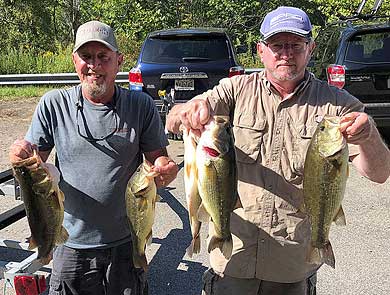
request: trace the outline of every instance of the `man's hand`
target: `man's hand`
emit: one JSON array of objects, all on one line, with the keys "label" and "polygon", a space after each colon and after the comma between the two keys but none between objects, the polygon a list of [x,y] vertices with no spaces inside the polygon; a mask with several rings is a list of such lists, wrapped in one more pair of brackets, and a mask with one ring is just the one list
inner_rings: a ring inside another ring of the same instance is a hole
[{"label": "man's hand", "polygon": [[11,164],[14,164],[20,161],[33,156],[33,150],[37,150],[37,146],[23,139],[18,139],[10,146],[9,157]]},{"label": "man's hand", "polygon": [[342,132],[348,143],[356,144],[358,145],[362,144],[369,139],[372,133],[372,129],[375,128],[374,123],[365,112],[352,112],[342,117],[341,122],[341,126],[340,131]]},{"label": "man's hand", "polygon": [[193,99],[184,104],[177,105],[168,113],[166,124],[166,128],[170,131],[174,133],[179,133],[181,124],[188,129],[192,129],[196,135],[200,135],[210,118],[211,114],[210,105],[208,101],[203,99]]},{"label": "man's hand", "polygon": [[169,184],[176,178],[178,171],[178,167],[176,163],[171,159],[168,157],[164,156],[160,156],[155,160],[153,169],[154,171],[159,173],[159,174],[155,179],[156,184],[158,188],[167,186]]}]

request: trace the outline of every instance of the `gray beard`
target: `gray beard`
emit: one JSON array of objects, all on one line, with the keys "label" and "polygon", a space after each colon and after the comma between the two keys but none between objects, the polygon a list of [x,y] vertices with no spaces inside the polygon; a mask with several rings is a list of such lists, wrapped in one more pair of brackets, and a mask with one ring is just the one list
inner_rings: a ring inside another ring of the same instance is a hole
[{"label": "gray beard", "polygon": [[85,80],[82,84],[83,89],[93,98],[98,98],[103,97],[107,90],[106,83],[98,85],[97,83],[90,84],[86,81]]},{"label": "gray beard", "polygon": [[298,75],[297,71],[291,72],[287,75],[284,74],[283,76],[281,75],[279,75],[275,69],[275,71],[270,71],[271,75],[276,79],[279,81],[290,81],[295,79]]}]

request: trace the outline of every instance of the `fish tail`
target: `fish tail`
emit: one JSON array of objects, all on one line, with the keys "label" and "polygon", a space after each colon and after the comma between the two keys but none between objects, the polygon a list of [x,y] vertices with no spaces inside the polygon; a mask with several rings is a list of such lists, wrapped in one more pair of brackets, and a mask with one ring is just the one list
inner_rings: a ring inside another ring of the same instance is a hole
[{"label": "fish tail", "polygon": [[190,245],[189,246],[186,250],[187,255],[191,258],[192,258],[193,254],[198,254],[200,251],[201,243],[200,239],[200,235],[199,234],[193,238]]},{"label": "fish tail", "polygon": [[324,263],[325,263],[333,268],[335,268],[335,259],[332,247],[330,242],[328,242],[325,246],[324,248],[320,249],[321,256]]},{"label": "fish tail", "polygon": [[309,255],[308,262],[312,264],[316,264],[318,265],[322,263],[324,263],[332,267],[333,268],[335,268],[335,259],[332,247],[330,243],[331,242],[325,243],[325,247],[321,248],[314,247],[310,247],[309,251]]},{"label": "fish tail", "polygon": [[53,255],[53,254],[52,250],[47,256],[43,257],[38,257],[39,262],[43,264],[44,265],[45,265],[49,264],[52,259]]},{"label": "fish tail", "polygon": [[214,236],[211,237],[208,247],[208,251],[209,253],[216,248],[219,248],[226,259],[228,259],[231,257],[233,249],[233,244],[232,237],[231,235],[227,238],[221,238]]},{"label": "fish tail", "polygon": [[146,273],[148,270],[148,265],[147,260],[145,254],[141,255],[135,254],[133,256],[133,262],[135,267],[138,268],[143,268]]}]

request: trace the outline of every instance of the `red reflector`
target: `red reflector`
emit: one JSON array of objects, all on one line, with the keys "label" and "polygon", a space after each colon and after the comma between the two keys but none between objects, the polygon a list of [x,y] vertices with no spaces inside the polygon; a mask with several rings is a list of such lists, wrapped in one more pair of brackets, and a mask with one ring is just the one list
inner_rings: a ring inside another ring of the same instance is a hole
[{"label": "red reflector", "polygon": [[135,85],[141,86],[143,85],[142,76],[141,70],[138,68],[132,68],[130,72],[129,73],[129,80],[130,84]]},{"label": "red reflector", "polygon": [[16,293],[16,295],[36,295],[40,294],[46,290],[46,281],[44,276],[42,275],[23,275],[19,276],[15,276],[14,279],[14,285]]},{"label": "red reflector", "polygon": [[232,67],[229,69],[229,73],[228,77],[232,77],[236,75],[240,75],[244,74],[244,68],[240,66],[236,66],[238,67]]},{"label": "red reflector", "polygon": [[345,67],[341,65],[334,65],[334,64],[328,66],[327,71],[328,84],[331,85],[335,86],[341,89],[342,88],[345,86]]}]

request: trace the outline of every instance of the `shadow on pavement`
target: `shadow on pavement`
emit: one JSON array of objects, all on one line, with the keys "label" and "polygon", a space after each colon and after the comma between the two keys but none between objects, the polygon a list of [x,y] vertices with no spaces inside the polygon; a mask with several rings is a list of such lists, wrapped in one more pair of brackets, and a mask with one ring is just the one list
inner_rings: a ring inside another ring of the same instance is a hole
[{"label": "shadow on pavement", "polygon": [[[180,294],[192,295],[201,294],[202,284],[202,276],[207,267],[203,266],[201,262],[182,260],[186,252],[186,247],[191,243],[191,234],[187,210],[167,189],[159,191],[160,196],[179,217],[183,225],[183,229],[172,229],[164,239],[153,238],[153,242],[161,245],[150,263],[149,275],[149,295],[160,295],[167,294],[171,295]],[[182,269],[177,269],[180,265]]]}]

